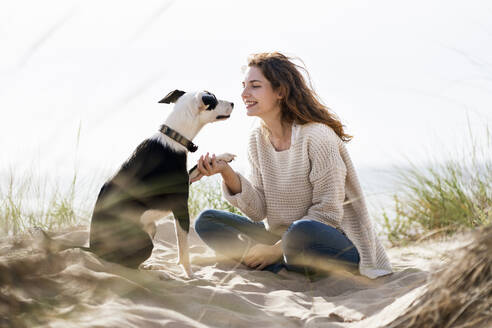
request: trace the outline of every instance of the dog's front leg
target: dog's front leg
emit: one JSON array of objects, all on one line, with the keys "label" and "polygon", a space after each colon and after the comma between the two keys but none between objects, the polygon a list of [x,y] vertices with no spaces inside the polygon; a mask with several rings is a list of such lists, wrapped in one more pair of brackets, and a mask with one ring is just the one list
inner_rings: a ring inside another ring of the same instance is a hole
[{"label": "dog's front leg", "polygon": [[175,227],[176,237],[178,249],[178,258],[177,262],[182,268],[185,274],[189,278],[193,278],[193,273],[191,267],[189,256],[189,252],[188,235],[190,222],[187,203],[187,197],[185,202],[183,201],[181,208],[173,211],[174,216],[175,220]]},{"label": "dog's front leg", "polygon": [[188,278],[193,278],[193,273],[191,267],[189,255],[188,232],[184,230],[180,223],[179,219],[175,219],[175,227],[176,235],[178,250],[178,258],[177,262],[182,268]]}]

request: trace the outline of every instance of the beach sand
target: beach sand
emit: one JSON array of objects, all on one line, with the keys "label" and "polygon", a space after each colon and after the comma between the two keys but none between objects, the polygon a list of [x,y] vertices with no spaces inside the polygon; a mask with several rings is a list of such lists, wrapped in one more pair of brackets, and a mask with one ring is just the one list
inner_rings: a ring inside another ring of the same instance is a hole
[{"label": "beach sand", "polygon": [[[301,274],[281,270],[279,274],[252,270],[243,265],[218,258],[199,238],[194,231],[190,232],[191,257],[195,278],[186,280],[175,262],[177,253],[172,220],[162,220],[158,226],[155,249],[147,264],[158,270],[148,271],[133,270],[103,261],[94,255],[76,248],[48,254],[38,249],[29,238],[3,238],[0,243],[0,327],[236,327],[383,327],[402,314],[411,303],[426,290],[428,278],[448,263],[451,255],[468,243],[469,238],[465,235],[446,240],[423,242],[410,247],[387,249],[395,272],[391,275],[374,280],[351,274],[333,274],[313,282]],[[55,238],[76,245],[87,243],[88,232],[86,227],[75,227],[64,232],[56,233]]]}]

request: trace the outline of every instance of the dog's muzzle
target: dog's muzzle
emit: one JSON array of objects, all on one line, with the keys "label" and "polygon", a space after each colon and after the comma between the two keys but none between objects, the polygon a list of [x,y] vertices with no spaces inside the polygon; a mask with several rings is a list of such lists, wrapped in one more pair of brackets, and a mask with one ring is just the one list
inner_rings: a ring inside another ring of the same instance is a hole
[{"label": "dog's muzzle", "polygon": [[216,116],[216,119],[219,120],[224,120],[230,118],[232,111],[234,107],[234,103],[232,102],[229,103],[230,107],[230,111],[229,109],[226,113],[228,112],[228,114],[226,115],[220,115]]}]

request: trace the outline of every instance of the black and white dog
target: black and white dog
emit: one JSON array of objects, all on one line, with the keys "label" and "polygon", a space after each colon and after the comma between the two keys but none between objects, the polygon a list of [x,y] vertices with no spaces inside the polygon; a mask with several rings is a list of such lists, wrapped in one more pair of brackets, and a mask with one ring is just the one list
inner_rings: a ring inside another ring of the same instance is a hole
[{"label": "black and white dog", "polygon": [[[175,220],[175,227],[178,249],[178,262],[188,277],[192,276],[188,250],[188,234],[190,222],[188,210],[189,174],[195,174],[187,171],[187,151],[197,151],[197,146],[191,142],[205,124],[230,118],[234,103],[217,99],[212,93],[206,91],[196,92],[186,92],[174,90],[158,103],[174,104],[173,109],[158,133],[142,142],[114,176],[102,186],[96,202],[91,221],[89,250],[106,260],[132,268],[137,268],[151,255],[153,248],[153,238],[156,231],[155,222],[172,212]],[[216,159],[231,161],[234,155],[224,154]]]}]

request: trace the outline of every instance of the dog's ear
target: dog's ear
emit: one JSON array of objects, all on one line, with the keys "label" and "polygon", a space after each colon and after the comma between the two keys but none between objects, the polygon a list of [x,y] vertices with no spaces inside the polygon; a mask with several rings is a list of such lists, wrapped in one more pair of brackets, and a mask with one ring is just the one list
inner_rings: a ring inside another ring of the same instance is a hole
[{"label": "dog's ear", "polygon": [[163,99],[158,102],[159,103],[167,103],[165,104],[174,103],[186,92],[180,90],[174,90],[166,95]]},{"label": "dog's ear", "polygon": [[203,110],[213,110],[217,106],[218,102],[217,98],[212,94],[208,92],[205,92],[201,97],[201,104],[200,109]]}]

